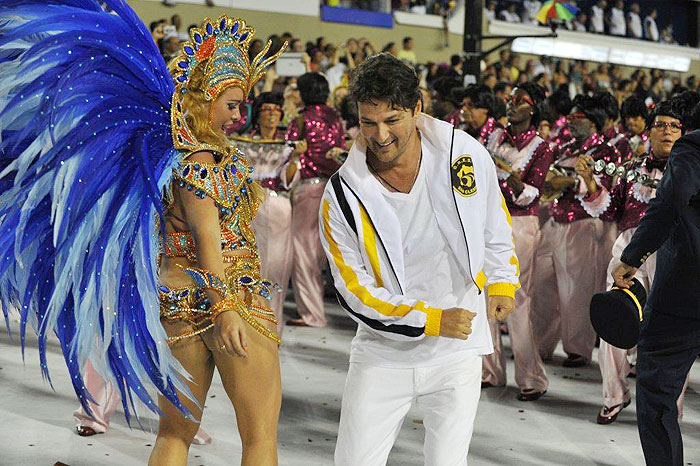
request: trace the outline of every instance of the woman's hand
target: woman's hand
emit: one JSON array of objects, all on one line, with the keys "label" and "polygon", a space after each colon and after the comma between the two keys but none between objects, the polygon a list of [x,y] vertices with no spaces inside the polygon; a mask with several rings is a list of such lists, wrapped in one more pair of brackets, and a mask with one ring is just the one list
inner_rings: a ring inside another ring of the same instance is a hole
[{"label": "woman's hand", "polygon": [[241,317],[234,311],[226,311],[219,314],[214,321],[214,328],[213,339],[218,351],[234,356],[247,357],[247,347],[245,323]]}]

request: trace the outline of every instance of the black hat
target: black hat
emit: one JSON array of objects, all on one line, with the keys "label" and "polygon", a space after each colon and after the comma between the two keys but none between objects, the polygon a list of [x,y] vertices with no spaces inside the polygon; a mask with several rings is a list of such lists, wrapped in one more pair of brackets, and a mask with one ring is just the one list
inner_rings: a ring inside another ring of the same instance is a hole
[{"label": "black hat", "polygon": [[633,279],[633,285],[628,289],[619,288],[614,286],[610,291],[594,294],[590,304],[590,317],[592,325],[601,339],[618,348],[629,349],[637,344],[639,337],[639,329],[642,318],[642,313],[647,297],[646,290],[637,279]]}]

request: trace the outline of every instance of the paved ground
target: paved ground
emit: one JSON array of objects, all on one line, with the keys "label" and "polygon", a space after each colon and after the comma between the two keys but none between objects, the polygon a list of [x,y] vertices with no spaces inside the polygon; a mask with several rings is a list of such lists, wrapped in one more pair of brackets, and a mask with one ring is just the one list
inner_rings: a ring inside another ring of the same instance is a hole
[{"label": "paved ground", "polygon": [[[566,369],[559,367],[564,355],[560,350],[547,367],[552,385],[547,395],[534,404],[516,401],[517,387],[483,390],[470,453],[470,466],[505,465],[639,466],[644,463],[637,435],[633,405],[624,412],[614,425],[598,426],[594,419],[601,402],[600,375],[597,364],[581,369]],[[76,404],[57,345],[51,347],[49,361],[55,391],[41,378],[36,350],[29,346],[23,364],[19,346],[2,331],[0,337],[0,433],[0,465],[53,465],[57,460],[72,466],[145,464],[153,442],[156,419],[149,415],[143,416],[144,431],[128,428],[121,413],[116,413],[109,433],[85,439],[74,434],[71,414]],[[355,326],[334,303],[327,304],[330,323],[327,329],[286,328],[281,353],[284,395],[280,426],[280,464],[284,466],[303,466],[330,465],[337,431],[341,394],[347,369],[349,345]],[[192,447],[190,464],[211,466],[239,464],[240,447],[233,411],[217,376],[207,402],[203,426],[214,439],[212,445]],[[683,426],[687,464],[700,465],[700,370],[695,366],[687,398]],[[389,461],[390,466],[417,466],[422,464],[422,428],[419,412],[410,411]],[[509,375],[512,382],[512,366],[510,362]]]}]

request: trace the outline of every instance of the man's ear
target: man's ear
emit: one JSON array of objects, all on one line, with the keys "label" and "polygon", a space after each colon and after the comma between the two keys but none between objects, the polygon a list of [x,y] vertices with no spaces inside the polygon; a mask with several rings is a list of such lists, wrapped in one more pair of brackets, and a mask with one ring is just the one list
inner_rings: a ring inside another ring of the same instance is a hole
[{"label": "man's ear", "polygon": [[416,105],[412,111],[413,115],[416,116],[418,115],[422,112],[423,108],[422,96],[418,101]]}]

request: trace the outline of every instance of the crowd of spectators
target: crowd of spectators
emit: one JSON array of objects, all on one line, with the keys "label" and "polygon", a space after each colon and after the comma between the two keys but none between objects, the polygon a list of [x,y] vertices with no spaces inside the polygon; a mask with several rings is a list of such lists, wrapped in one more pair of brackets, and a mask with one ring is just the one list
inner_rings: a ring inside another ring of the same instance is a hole
[{"label": "crowd of spectators", "polygon": [[[505,118],[505,99],[514,87],[525,82],[534,82],[543,87],[549,95],[556,94],[571,99],[580,94],[591,95],[599,91],[610,91],[620,105],[633,94],[649,109],[661,101],[687,90],[697,91],[700,83],[694,75],[683,79],[678,74],[656,69],[638,69],[627,75],[622,67],[610,64],[556,59],[545,56],[526,60],[521,56],[508,50],[501,50],[496,59],[482,61],[481,66],[482,71],[477,80],[481,91],[490,93],[497,98],[489,100],[489,112],[498,119]],[[392,54],[415,68],[420,78],[426,111],[439,118],[443,118],[467,104],[464,95],[465,72],[461,56],[453,55],[449,63],[435,62],[416,56],[413,37],[406,37],[399,41],[378,46],[366,37],[350,38],[340,44],[331,43],[324,37],[306,40],[286,32],[268,37],[273,43],[269,53],[274,53],[285,41],[289,43],[288,50],[302,55],[306,71],[321,73],[326,77],[330,90],[329,103],[351,120],[352,105],[344,101],[349,77],[355,67],[374,54],[384,52]],[[189,27],[184,30],[180,16],[175,14],[170,20],[163,19],[150,24],[153,36],[166,60],[170,60],[179,52],[181,42],[187,39]],[[295,86],[295,77],[278,77],[273,67],[263,82],[258,85],[254,92],[277,91],[285,95],[285,120],[290,121],[296,115],[301,104]],[[251,44],[250,52],[253,57],[265,47],[263,40],[257,39]]]},{"label": "crowd of spectators", "polygon": [[[573,31],[586,32],[675,44],[673,25],[670,21],[661,30],[658,23],[658,9],[653,6],[642,9],[639,3],[635,2],[631,3],[620,0],[611,1],[599,0],[588,9],[579,8],[575,0],[566,2],[580,10],[574,19],[562,22],[561,26]],[[497,20],[543,26],[537,19],[537,15],[545,2],[538,0],[500,0],[487,0],[485,15],[488,21]]]}]

